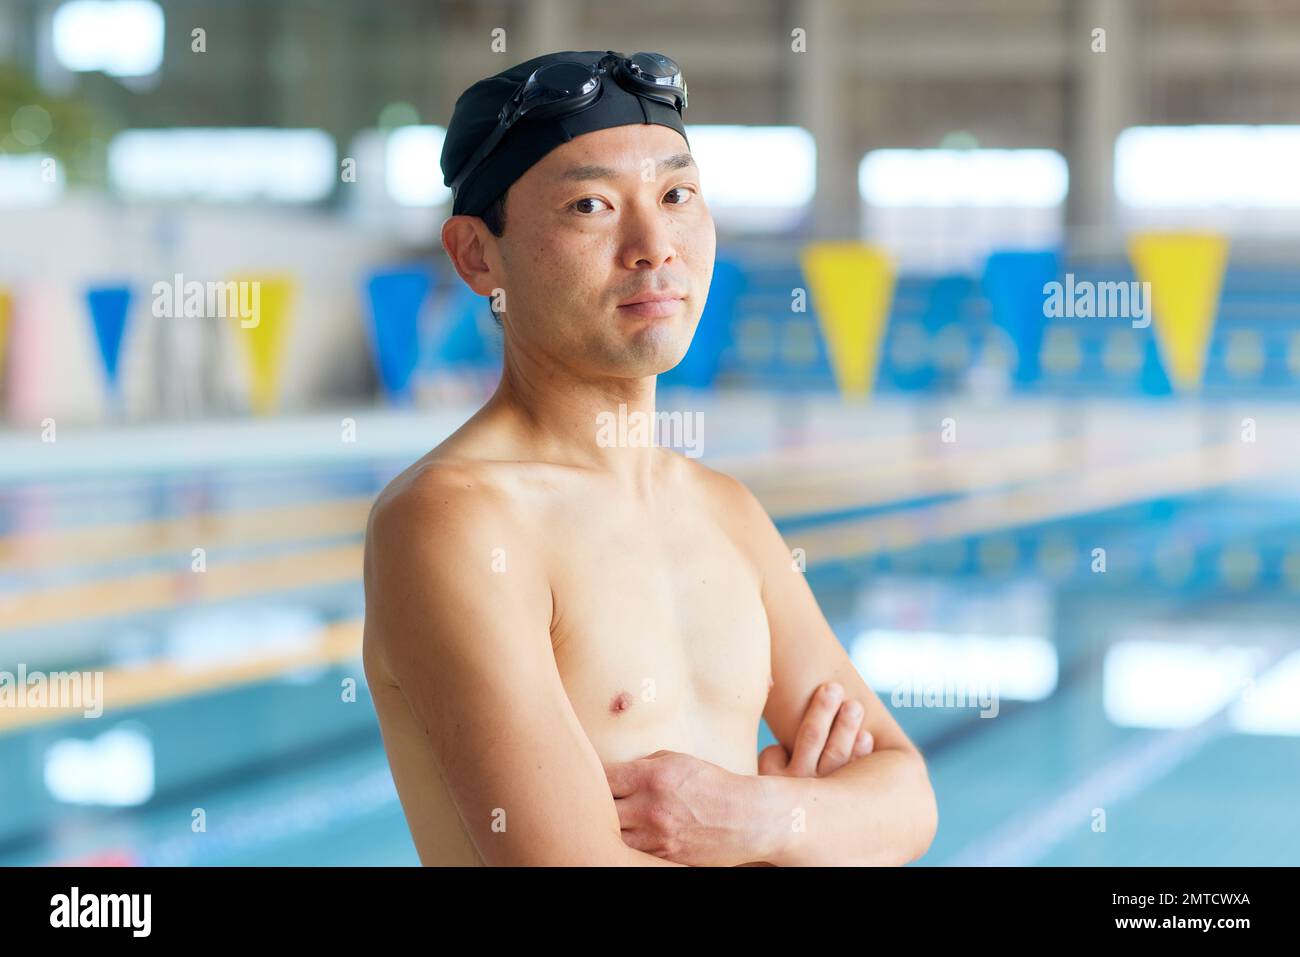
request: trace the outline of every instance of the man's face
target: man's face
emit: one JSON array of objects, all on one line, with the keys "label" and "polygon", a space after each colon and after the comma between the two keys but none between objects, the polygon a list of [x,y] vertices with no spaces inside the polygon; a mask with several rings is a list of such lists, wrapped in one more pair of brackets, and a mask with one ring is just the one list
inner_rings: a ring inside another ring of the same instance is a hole
[{"label": "man's face", "polygon": [[[700,190],[698,171],[681,135],[667,126],[641,124],[616,127],[585,134],[551,151],[513,184],[508,193],[505,232],[498,242],[510,335],[520,349],[542,354],[584,376],[644,377],[674,368],[687,351],[703,308],[711,280],[716,244],[714,223]],[[646,294],[681,296],[680,301],[636,308],[620,305]]]}]

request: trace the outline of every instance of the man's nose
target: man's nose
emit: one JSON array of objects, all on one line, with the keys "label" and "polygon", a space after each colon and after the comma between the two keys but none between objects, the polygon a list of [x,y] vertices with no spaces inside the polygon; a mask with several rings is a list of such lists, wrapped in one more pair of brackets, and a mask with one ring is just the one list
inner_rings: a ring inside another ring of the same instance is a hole
[{"label": "man's nose", "polygon": [[673,232],[666,213],[659,207],[657,202],[638,202],[629,205],[624,223],[626,231],[623,247],[624,264],[629,268],[655,268],[674,259],[676,254]]}]

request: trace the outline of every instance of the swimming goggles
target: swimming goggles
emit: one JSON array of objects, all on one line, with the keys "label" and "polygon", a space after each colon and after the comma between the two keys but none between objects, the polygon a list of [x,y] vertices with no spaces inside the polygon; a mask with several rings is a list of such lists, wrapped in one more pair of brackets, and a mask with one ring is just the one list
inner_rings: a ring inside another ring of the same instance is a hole
[{"label": "swimming goggles", "polygon": [[611,50],[594,64],[571,61],[554,62],[541,67],[524,80],[499,112],[497,126],[465,163],[449,186],[455,191],[487,157],[514,125],[524,119],[547,119],[579,112],[594,103],[599,97],[604,77],[608,75],[630,92],[668,105],[680,113],[687,107],[687,87],[680,68],[675,61],[665,55],[649,52],[638,52],[627,58]]}]

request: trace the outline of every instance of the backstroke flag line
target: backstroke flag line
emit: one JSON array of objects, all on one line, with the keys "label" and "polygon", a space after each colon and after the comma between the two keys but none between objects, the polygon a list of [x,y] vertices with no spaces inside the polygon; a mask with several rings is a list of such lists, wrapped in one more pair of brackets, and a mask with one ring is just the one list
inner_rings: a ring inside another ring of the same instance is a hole
[{"label": "backstroke flag line", "polygon": [[1150,283],[1153,328],[1171,384],[1180,392],[1193,392],[1200,388],[1204,374],[1209,342],[1212,335],[1229,248],[1227,237],[1215,234],[1186,232],[1148,232],[1132,235],[1128,250],[1139,281]]},{"label": "backstroke flag line", "polygon": [[366,299],[370,315],[371,344],[380,380],[390,399],[402,401],[409,399],[411,380],[419,359],[419,324],[420,314],[433,283],[432,272],[422,264],[375,271],[366,281]]},{"label": "backstroke flag line", "polygon": [[1014,381],[1020,385],[1036,382],[1041,374],[1040,356],[1046,321],[1044,302],[1044,286],[1057,278],[1059,271],[1059,254],[1054,250],[1006,250],[992,253],[987,259],[982,279],[982,288],[990,303],[993,323],[1006,332],[1016,348]]},{"label": "backstroke flag line", "polygon": [[89,288],[85,293],[90,317],[99,349],[110,397],[117,394],[120,350],[130,305],[131,291],[127,285],[116,285]]},{"label": "backstroke flag line", "polygon": [[879,363],[880,348],[892,298],[894,283],[893,264],[882,250],[859,241],[811,243],[801,253],[801,263],[838,387],[844,396],[866,397],[871,392]]},{"label": "backstroke flag line", "polygon": [[7,289],[0,288],[0,380],[3,380],[7,352],[8,334],[12,312],[12,297]]},{"label": "backstroke flag line", "polygon": [[296,291],[296,283],[291,277],[283,275],[232,277],[236,283],[256,283],[257,294],[250,299],[257,304],[256,315],[248,318],[236,317],[231,320],[234,333],[243,342],[248,371],[251,407],[257,414],[271,414],[279,405],[283,348],[291,318],[291,310]]}]

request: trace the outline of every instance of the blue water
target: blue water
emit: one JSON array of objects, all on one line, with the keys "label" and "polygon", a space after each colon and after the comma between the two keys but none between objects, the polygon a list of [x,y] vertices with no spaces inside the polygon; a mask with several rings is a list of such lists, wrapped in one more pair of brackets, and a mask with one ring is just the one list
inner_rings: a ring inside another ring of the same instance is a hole
[{"label": "blue water", "polygon": [[[1155,728],[1117,715],[1112,697],[1139,711],[1174,712],[1215,696],[1177,665],[1180,640],[1206,653],[1230,644],[1259,650],[1253,681],[1264,690],[1270,670],[1300,647],[1295,624],[1300,598],[1289,556],[1300,553],[1300,504],[1266,486],[1243,485],[1141,502],[1053,521],[811,565],[808,578],[828,618],[850,652],[864,635],[928,632],[1031,635],[1056,669],[1046,693],[1021,699],[1006,692],[993,719],[973,707],[893,706],[888,688],[875,687],[926,757],[940,806],[940,832],[922,864],[1218,865],[1300,864],[1300,721],[1273,733],[1245,733],[1223,706]],[[186,865],[418,864],[393,788],[358,659],[108,714],[96,721],[46,722],[0,735],[0,864],[43,864],[86,859]],[[373,462],[360,467],[168,477],[9,488],[0,497],[0,529],[65,528],[288,503],[322,502],[375,493],[399,466]],[[240,622],[347,620],[362,613],[360,584],[355,582],[24,630],[0,628],[0,669],[114,667],[156,656],[182,642],[238,642]],[[68,559],[47,568],[0,567],[0,595],[152,570],[175,559],[129,557],[109,563]],[[925,522],[926,510],[957,495],[909,497],[871,509],[784,517],[788,537],[895,510]],[[1156,665],[1123,690],[1118,665],[1108,672],[1108,656],[1119,644],[1152,641]],[[102,793],[116,776],[149,779],[123,807],[74,803],[68,788]],[[232,557],[294,553],[326,543],[316,539],[229,550]],[[1074,558],[1050,575],[1038,559],[1045,544],[1068,545]],[[1104,540],[1116,559],[1104,574],[1092,568],[1091,548]],[[134,743],[119,755],[102,738],[116,729]],[[1161,566],[1160,554],[1176,545],[1186,561]],[[1224,572],[1243,553],[1249,575]],[[349,678],[357,684],[355,702],[339,695]],[[89,743],[82,753],[59,749],[71,740]],[[757,746],[773,740],[763,727]]]}]

